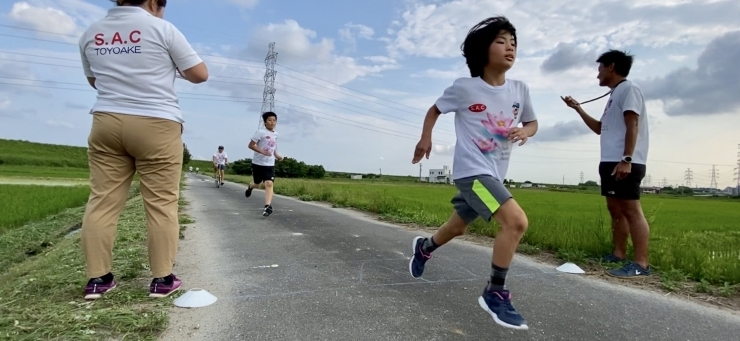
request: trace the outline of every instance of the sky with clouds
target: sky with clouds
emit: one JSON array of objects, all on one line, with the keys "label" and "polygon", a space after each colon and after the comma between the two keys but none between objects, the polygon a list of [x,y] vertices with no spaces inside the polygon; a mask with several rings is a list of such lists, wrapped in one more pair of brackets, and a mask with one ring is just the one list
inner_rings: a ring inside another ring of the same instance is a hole
[{"label": "sky with clouds", "polygon": [[[648,101],[650,144],[648,168],[651,183],[683,184],[686,169],[692,169],[693,185],[708,186],[715,164],[720,188],[732,185],[740,146],[740,23],[740,0],[456,0],[379,0],[358,2],[342,0],[174,0],[169,4],[164,18],[177,25],[207,63],[212,76],[206,84],[194,85],[178,80],[177,89],[186,122],[184,140],[196,158],[208,159],[222,143],[233,160],[252,156],[247,142],[258,126],[268,44],[273,41],[278,54],[275,101],[281,154],[338,171],[411,175],[419,174],[419,166],[410,164],[426,110],[455,78],[469,76],[459,48],[470,27],[487,16],[502,14],[510,18],[518,30],[519,48],[517,61],[508,76],[529,83],[541,131],[524,146],[515,148],[508,176],[514,180],[572,184],[598,178],[599,140],[559,98],[568,94],[581,101],[603,95],[608,89],[598,87],[595,58],[609,48],[627,49],[637,56],[630,77],[642,87]],[[88,113],[96,94],[86,83],[79,62],[77,37],[90,23],[105,16],[112,3],[107,0],[10,0],[0,2],[0,138],[85,146],[92,120]],[[452,116],[442,116],[434,133],[435,148],[429,160],[423,160],[423,172],[451,164],[455,138]],[[607,99],[583,105],[592,116],[599,117]]]}]

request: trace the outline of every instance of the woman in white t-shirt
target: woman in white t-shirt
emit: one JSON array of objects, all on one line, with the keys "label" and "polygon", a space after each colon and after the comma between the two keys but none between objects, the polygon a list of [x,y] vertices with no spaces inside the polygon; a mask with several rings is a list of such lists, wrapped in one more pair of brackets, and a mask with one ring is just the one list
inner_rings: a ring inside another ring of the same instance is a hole
[{"label": "woman in white t-shirt", "polygon": [[149,260],[153,278],[150,288],[150,297],[165,297],[180,288],[181,282],[172,272],[179,240],[178,206],[179,188],[184,146],[182,142],[183,120],[174,86],[176,72],[191,83],[203,83],[208,77],[207,67],[178,29],[162,18],[168,0],[117,0],[104,18],[92,24],[81,36],[79,43],[84,72],[90,85],[97,90],[97,100],[90,112],[93,120],[88,142],[91,193],[83,221],[81,238],[87,266],[88,283],[85,289],[85,299],[96,299],[117,286],[111,268],[113,246],[118,218],[125,204],[133,176],[138,172],[147,219]]}]

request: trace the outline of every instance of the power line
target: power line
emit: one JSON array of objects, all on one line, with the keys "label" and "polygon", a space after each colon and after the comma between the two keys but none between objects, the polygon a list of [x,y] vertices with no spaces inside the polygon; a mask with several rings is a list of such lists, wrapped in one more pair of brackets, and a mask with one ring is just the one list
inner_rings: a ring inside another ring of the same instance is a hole
[{"label": "power line", "polygon": [[[413,121],[405,119],[399,118],[398,115],[393,115],[376,111],[363,107],[344,102],[324,96],[320,95],[295,87],[280,82],[276,82],[282,86],[302,91],[314,96],[325,98],[331,101],[354,107],[378,114],[414,124],[414,127],[404,123],[404,125],[420,129],[423,123],[418,121]],[[346,108],[310,97],[305,96],[286,90],[281,90],[288,94],[304,98],[324,104],[336,107],[348,111],[368,116],[377,117],[366,113]],[[0,58],[0,60],[4,60],[21,63],[25,63],[81,69],[81,66],[55,64],[32,61]],[[240,84],[256,86],[262,84],[257,84],[238,82],[229,82],[214,80],[209,80],[209,82],[214,82],[230,84]],[[220,78],[257,81],[256,79],[247,79],[218,75],[213,75],[213,77]],[[449,136],[455,136],[451,130],[440,128],[434,129]],[[18,54],[29,56],[44,58],[54,58],[51,57],[27,54]],[[71,59],[60,59],[58,60],[79,61]],[[0,51],[0,53],[12,53],[14,52]],[[370,101],[370,103],[378,104],[382,106],[382,104]],[[397,123],[399,122],[385,119],[387,121]],[[35,81],[30,79],[24,79],[22,80]],[[268,72],[271,72],[266,70],[266,77]]]},{"label": "power line", "polygon": [[582,170],[580,173],[580,183],[583,184],[584,182],[584,173]]},{"label": "power line", "polygon": [[717,183],[717,178],[719,177],[718,172],[718,171],[716,168],[716,166],[712,166],[711,176],[710,185],[710,189],[712,189],[716,191],[718,186]]},{"label": "power line", "polygon": [[[410,113],[424,116],[415,111],[419,109],[407,105],[382,98],[344,86],[289,67],[282,64],[275,64],[279,66],[292,71],[336,86],[342,88],[359,93],[363,95],[378,99],[387,103],[391,103],[412,109],[415,112],[408,112]],[[0,36],[40,41],[59,44],[76,46],[79,44],[46,39],[5,34],[0,34]],[[9,25],[0,25],[0,26],[35,32],[44,33],[55,35],[73,37],[79,40],[79,36],[62,34],[55,32],[21,27]],[[227,59],[250,62],[262,63],[260,61],[236,58],[223,56],[199,53],[199,55]],[[338,91],[328,87],[287,75],[289,77],[334,91],[361,99],[361,97],[354,95]],[[237,65],[235,64],[222,63],[209,61],[209,63],[216,63],[230,65]],[[392,108],[396,110],[401,110],[397,108]]]}]

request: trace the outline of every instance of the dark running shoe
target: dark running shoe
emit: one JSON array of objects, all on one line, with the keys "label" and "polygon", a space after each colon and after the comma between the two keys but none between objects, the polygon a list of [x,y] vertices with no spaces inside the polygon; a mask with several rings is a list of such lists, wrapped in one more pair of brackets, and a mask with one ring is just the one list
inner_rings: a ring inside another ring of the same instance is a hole
[{"label": "dark running shoe", "polygon": [[478,300],[479,304],[484,310],[490,314],[496,323],[504,327],[519,330],[528,330],[527,321],[516,311],[511,302],[511,293],[507,290],[489,292],[485,290]]},{"label": "dark running shoe", "polygon": [[252,193],[253,189],[251,186],[248,186],[248,189],[246,190],[245,195],[246,197],[250,197]]},{"label": "dark running shoe", "polygon": [[166,297],[176,291],[180,289],[182,283],[173,273],[163,278],[157,278],[153,279],[150,285],[150,292],[149,297],[160,298]]},{"label": "dark running shoe", "polygon": [[614,277],[630,279],[643,278],[651,275],[651,271],[648,266],[647,270],[635,262],[630,262],[623,267],[618,269],[609,270],[607,273]]},{"label": "dark running shoe", "polygon": [[273,209],[271,205],[269,205],[265,207],[263,211],[263,216],[268,217],[266,216],[270,216],[273,212]]},{"label": "dark running shoe", "polygon": [[413,278],[418,278],[422,276],[424,270],[425,264],[432,256],[424,252],[423,252],[422,248],[427,238],[419,236],[414,239],[412,243],[412,251],[413,255],[409,263],[409,270]]},{"label": "dark running shoe", "polygon": [[92,300],[100,298],[106,293],[116,288],[117,285],[115,279],[112,278],[109,282],[104,282],[103,278],[94,278],[89,280],[84,290],[85,296],[84,298],[88,300]]}]

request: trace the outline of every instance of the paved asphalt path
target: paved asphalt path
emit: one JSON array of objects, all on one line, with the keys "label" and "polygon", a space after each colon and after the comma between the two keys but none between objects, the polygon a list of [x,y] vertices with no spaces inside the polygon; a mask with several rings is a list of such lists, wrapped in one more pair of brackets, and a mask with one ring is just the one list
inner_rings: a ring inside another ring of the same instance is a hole
[{"label": "paved asphalt path", "polygon": [[212,178],[188,173],[183,196],[191,202],[188,212],[197,221],[186,232],[175,270],[184,282],[184,288],[204,288],[220,299],[211,306],[195,309],[173,308],[170,327],[163,339],[219,340],[665,340],[740,340],[740,319],[737,315],[653,293],[557,272],[551,265],[542,265],[517,254],[506,282],[513,293],[514,304],[529,322],[529,331],[515,331],[498,326],[478,305],[477,299],[489,276],[491,248],[457,240],[438,250],[428,263],[423,279],[411,278],[408,269],[412,238],[420,233],[369,219],[358,213],[277,196],[273,201],[274,214],[266,218],[261,216],[263,192],[255,190],[251,198],[244,197],[245,186],[229,183],[217,190]]}]

